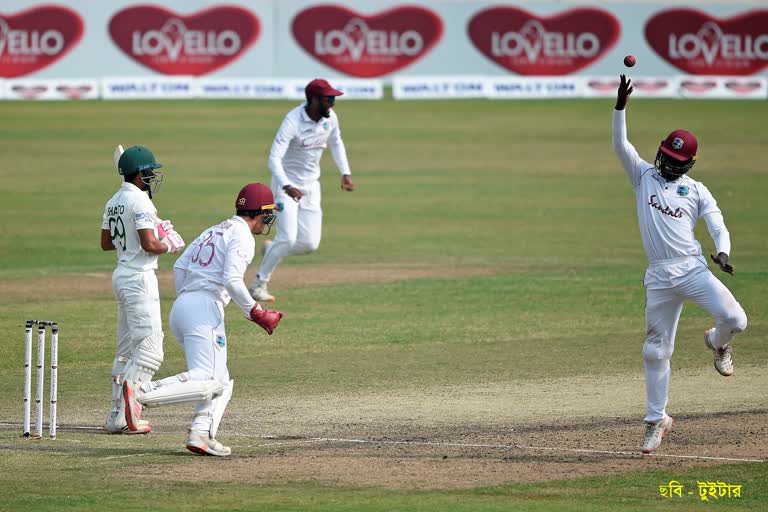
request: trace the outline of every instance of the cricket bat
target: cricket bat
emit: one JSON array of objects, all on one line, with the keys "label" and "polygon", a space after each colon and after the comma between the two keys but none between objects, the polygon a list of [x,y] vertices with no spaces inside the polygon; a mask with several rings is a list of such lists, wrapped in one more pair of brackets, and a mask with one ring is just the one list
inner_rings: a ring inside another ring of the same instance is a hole
[{"label": "cricket bat", "polygon": [[119,160],[124,151],[122,145],[118,145],[115,150],[113,154],[113,159],[116,167],[118,166]]}]

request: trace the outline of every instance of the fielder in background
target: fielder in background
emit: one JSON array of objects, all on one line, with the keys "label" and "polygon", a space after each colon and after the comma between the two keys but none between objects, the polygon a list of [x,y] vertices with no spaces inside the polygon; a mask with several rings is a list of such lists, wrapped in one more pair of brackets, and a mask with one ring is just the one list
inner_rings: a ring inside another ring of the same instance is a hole
[{"label": "fielder in background", "polygon": [[288,113],[278,131],[271,147],[268,164],[272,175],[272,189],[276,201],[277,219],[277,234],[273,242],[265,241],[262,250],[263,257],[257,275],[248,289],[256,301],[274,301],[275,297],[268,292],[268,284],[276,267],[284,257],[313,252],[319,247],[322,229],[321,190],[319,179],[321,173],[319,164],[324,148],[330,145],[332,155],[341,174],[341,189],[349,192],[355,189],[336,113],[332,110],[336,98],[344,93],[333,88],[326,80],[314,79],[305,88],[306,102]]},{"label": "fielder in background", "polygon": [[684,300],[692,300],[714,316],[715,326],[704,332],[704,343],[714,354],[714,366],[722,376],[733,375],[731,340],[748,325],[746,314],[729,290],[709,269],[700,244],[695,238],[694,229],[698,219],[703,218],[715,245],[717,256],[711,255],[711,260],[723,271],[733,275],[733,268],[729,262],[731,244],[721,211],[711,193],[703,184],[686,175],[695,163],[698,143],[693,134],[683,130],[674,130],[659,146],[654,165],[641,159],[627,138],[625,108],[633,89],[630,81],[622,74],[612,124],[613,146],[634,189],[641,237],[649,263],[644,280],[646,291],[646,338],[643,349],[647,398],[647,411],[642,453],[650,453],[659,447],[665,434],[672,429],[674,419],[666,414],[670,381],[670,360],[673,352],[677,327]]},{"label": "fielder in background", "polygon": [[151,198],[161,184],[163,176],[152,152],[145,147],[134,146],[123,152],[120,146],[115,154],[118,172],[125,179],[118,191],[106,204],[101,227],[101,248],[105,251],[116,250],[118,263],[112,275],[112,285],[118,303],[117,324],[117,348],[112,370],[112,408],[103,427],[109,433],[148,433],[151,427],[143,420],[135,429],[129,429],[124,419],[122,389],[123,381],[138,383],[148,381],[159,368],[163,359],[163,336],[158,285],[156,274],[158,255],[175,252],[184,246],[183,239],[174,231],[171,222],[159,220]]},{"label": "fielder in background", "polygon": [[245,272],[255,253],[254,235],[268,234],[274,219],[274,198],[269,188],[259,183],[251,183],[242,188],[235,202],[236,215],[204,231],[184,252],[174,266],[174,277],[177,296],[170,315],[171,328],[185,354],[188,371],[153,382],[146,382],[139,386],[125,380],[124,389],[126,422],[131,430],[141,430],[141,413],[143,407],[196,402],[195,413],[186,442],[186,449],[202,455],[227,456],[232,450],[215,439],[219,424],[232,394],[234,381],[230,379],[227,367],[227,337],[225,332],[224,309],[232,298],[247,318],[263,328],[271,335],[283,316],[282,312],[264,309],[251,298],[243,280]]}]

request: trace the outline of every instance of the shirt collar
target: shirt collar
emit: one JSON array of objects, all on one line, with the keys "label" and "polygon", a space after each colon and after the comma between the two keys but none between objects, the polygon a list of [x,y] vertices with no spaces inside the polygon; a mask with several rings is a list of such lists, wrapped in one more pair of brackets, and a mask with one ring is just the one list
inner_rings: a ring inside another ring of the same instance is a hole
[{"label": "shirt collar", "polygon": [[315,123],[315,121],[310,118],[306,111],[307,104],[306,102],[301,105],[300,115],[302,120],[302,121],[307,122]]},{"label": "shirt collar", "polygon": [[250,228],[245,220],[241,217],[235,214],[235,215],[231,218],[235,220],[235,222],[239,222],[246,226],[250,231]]},{"label": "shirt collar", "polygon": [[663,185],[666,184],[670,184],[679,185],[683,183],[688,177],[687,173],[681,176],[674,180],[670,181],[666,180],[657,168],[654,176],[659,183]]},{"label": "shirt collar", "polygon": [[123,182],[121,185],[121,189],[132,191],[144,192],[142,190],[132,183],[128,182]]}]

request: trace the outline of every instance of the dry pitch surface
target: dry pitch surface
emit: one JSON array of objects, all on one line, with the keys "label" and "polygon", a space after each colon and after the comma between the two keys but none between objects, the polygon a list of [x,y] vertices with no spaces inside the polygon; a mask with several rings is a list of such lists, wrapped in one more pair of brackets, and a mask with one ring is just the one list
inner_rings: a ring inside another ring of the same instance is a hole
[{"label": "dry pitch surface", "polygon": [[[643,433],[644,387],[640,359],[634,375],[583,375],[579,377],[503,383],[477,383],[374,392],[250,399],[236,392],[222,424],[219,439],[233,448],[234,455],[224,460],[193,457],[183,465],[142,465],[135,468],[136,477],[166,476],[176,480],[222,479],[258,483],[311,480],[349,485],[367,485],[398,489],[457,489],[507,483],[555,480],[642,470],[673,469],[693,464],[705,466],[736,460],[768,460],[768,410],[755,390],[768,388],[768,372],[740,361],[736,344],[736,376],[722,379],[711,366],[694,371],[673,371],[672,398],[669,409],[678,423],[655,456],[643,456],[638,452]],[[296,266],[282,275],[304,285],[387,281],[444,276],[448,273],[461,276],[492,274],[505,269],[416,265],[398,265],[396,277],[389,266],[353,266],[329,272],[329,266],[311,265]],[[46,288],[54,294],[60,291],[71,298],[111,295],[109,273],[49,278]],[[185,453],[182,445],[190,412],[181,407],[146,412],[154,427],[153,434]],[[67,432],[97,432],[101,411],[84,411],[77,416],[69,413],[57,444],[68,447]],[[0,285],[0,292],[8,298],[24,296],[28,282],[8,280]],[[162,293],[171,293],[171,274],[159,272]],[[149,447],[146,452],[114,457],[139,457],[151,453]],[[131,446],[141,448],[143,442],[139,435]],[[275,278],[275,289],[288,285]],[[6,423],[4,429],[18,428]]]}]

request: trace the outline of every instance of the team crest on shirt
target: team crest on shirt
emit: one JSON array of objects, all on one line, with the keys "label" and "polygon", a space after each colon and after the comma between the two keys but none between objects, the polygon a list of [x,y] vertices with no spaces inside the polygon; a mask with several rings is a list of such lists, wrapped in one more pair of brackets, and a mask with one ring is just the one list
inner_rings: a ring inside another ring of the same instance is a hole
[{"label": "team crest on shirt", "polygon": [[681,185],[677,187],[677,194],[680,196],[688,196],[689,192],[689,187],[687,186]]},{"label": "team crest on shirt", "polygon": [[224,335],[217,335],[216,338],[216,344],[219,346],[224,347],[226,344],[226,340]]},{"label": "team crest on shirt", "polygon": [[327,121],[323,123],[323,129],[328,130],[329,128],[329,124]]}]

